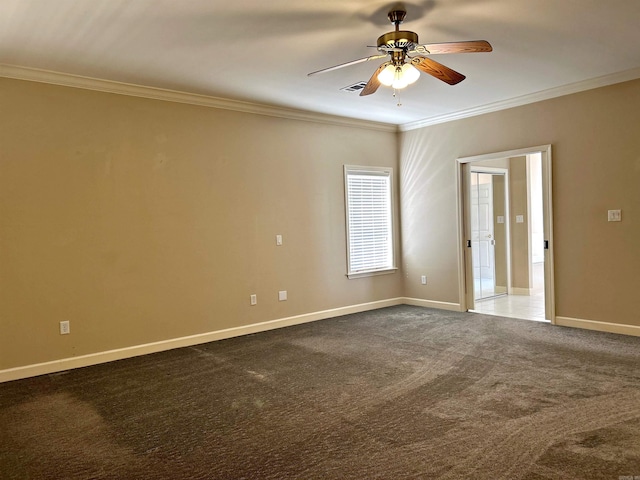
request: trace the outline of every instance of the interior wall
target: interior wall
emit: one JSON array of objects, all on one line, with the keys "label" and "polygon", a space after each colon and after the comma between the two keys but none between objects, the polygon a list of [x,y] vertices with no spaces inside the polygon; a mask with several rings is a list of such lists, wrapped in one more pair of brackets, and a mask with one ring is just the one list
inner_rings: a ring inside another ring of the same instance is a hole
[{"label": "interior wall", "polygon": [[[456,190],[457,158],[552,144],[553,212],[556,315],[571,318],[640,326],[640,317],[633,299],[639,289],[640,251],[636,243],[640,235],[640,136],[636,133],[640,120],[640,79],[497,112],[405,132],[401,136],[401,206],[403,217],[402,232],[405,272],[405,295],[421,299],[460,303],[458,284],[458,251],[457,210],[458,194]],[[607,209],[622,209],[622,222],[607,222]],[[430,284],[422,287],[417,280],[420,272],[430,273]]]},{"label": "interior wall", "polygon": [[543,201],[542,155],[539,151],[538,153],[527,155],[527,172],[529,191],[530,240],[532,263],[539,263],[544,262],[544,224]]},{"label": "interior wall", "polygon": [[505,175],[492,175],[493,189],[493,221],[495,244],[495,273],[496,293],[507,293],[508,274],[507,255],[508,247],[506,222],[499,223],[497,220],[498,217],[506,218],[507,213],[506,206],[506,199],[505,190],[506,188]]},{"label": "interior wall", "polygon": [[[529,229],[527,174],[526,156],[509,158],[510,185],[509,189],[510,197],[510,221],[511,247],[511,282],[516,294],[530,288],[529,241]],[[523,216],[523,223],[516,222],[517,216]]]},{"label": "interior wall", "polygon": [[[0,79],[0,320],[0,370],[191,335],[402,296],[401,273],[348,280],[346,270],[343,164],[386,166],[397,168],[397,135],[393,133],[263,116],[8,79]],[[70,320],[71,335],[59,335],[59,321]],[[288,301],[278,302],[278,290],[288,290]],[[259,304],[250,307],[249,294],[257,294]],[[283,235],[283,246],[276,246],[275,235]]]}]

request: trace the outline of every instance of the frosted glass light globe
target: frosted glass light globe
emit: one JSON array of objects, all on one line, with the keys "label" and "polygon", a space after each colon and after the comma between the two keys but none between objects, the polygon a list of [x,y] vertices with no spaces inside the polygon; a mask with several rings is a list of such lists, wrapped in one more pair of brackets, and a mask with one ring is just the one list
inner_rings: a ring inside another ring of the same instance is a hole
[{"label": "frosted glass light globe", "polygon": [[378,81],[382,84],[386,86],[391,86],[394,80],[395,72],[395,66],[389,63],[378,75]]},{"label": "frosted glass light globe", "polygon": [[412,64],[407,63],[402,66],[403,78],[406,80],[407,84],[412,84],[417,81],[420,76],[419,70],[415,68]]}]

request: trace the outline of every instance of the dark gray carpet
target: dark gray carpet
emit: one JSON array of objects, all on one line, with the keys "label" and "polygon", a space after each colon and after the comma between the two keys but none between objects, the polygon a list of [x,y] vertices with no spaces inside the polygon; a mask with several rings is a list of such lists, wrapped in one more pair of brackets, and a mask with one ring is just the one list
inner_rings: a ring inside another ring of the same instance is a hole
[{"label": "dark gray carpet", "polygon": [[341,478],[510,479],[608,479],[640,475],[640,338],[553,327],[547,324],[405,306],[400,306],[30,379],[0,384],[0,479],[226,479]]}]

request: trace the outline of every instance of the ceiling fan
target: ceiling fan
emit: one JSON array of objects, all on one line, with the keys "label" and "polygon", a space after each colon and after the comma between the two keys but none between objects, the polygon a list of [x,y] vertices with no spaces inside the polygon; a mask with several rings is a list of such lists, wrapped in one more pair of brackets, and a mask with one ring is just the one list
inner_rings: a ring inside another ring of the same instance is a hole
[{"label": "ceiling fan", "polygon": [[395,9],[388,12],[388,18],[395,27],[395,31],[385,33],[378,38],[377,45],[378,54],[362,58],[309,73],[310,76],[373,60],[390,57],[388,61],[381,63],[359,95],[364,96],[375,93],[380,85],[391,86],[395,90],[404,88],[418,79],[422,71],[451,85],[455,85],[465,79],[464,75],[431,59],[427,55],[442,54],[488,52],[492,52],[492,46],[485,40],[425,44],[419,44],[418,35],[411,31],[404,31],[399,28],[406,15],[406,10]]}]

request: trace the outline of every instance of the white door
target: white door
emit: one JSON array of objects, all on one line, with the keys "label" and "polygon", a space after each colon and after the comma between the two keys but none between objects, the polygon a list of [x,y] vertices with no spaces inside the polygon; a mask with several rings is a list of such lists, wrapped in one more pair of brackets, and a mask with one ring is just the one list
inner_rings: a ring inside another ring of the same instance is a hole
[{"label": "white door", "polygon": [[475,300],[496,296],[495,265],[495,246],[493,220],[493,197],[492,178],[491,174],[471,172],[471,239],[474,286],[474,296]]}]

